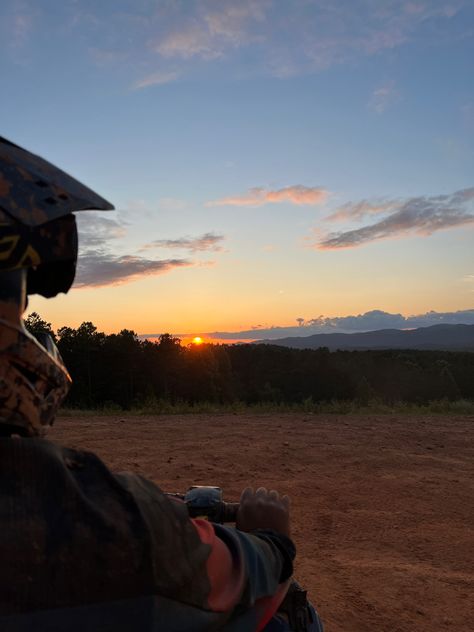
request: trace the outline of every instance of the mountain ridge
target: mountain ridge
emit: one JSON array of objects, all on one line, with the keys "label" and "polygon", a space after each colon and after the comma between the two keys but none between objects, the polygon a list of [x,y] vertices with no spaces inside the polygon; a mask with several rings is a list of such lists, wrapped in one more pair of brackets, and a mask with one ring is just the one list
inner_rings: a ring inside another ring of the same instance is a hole
[{"label": "mountain ridge", "polygon": [[277,339],[265,339],[256,341],[252,344],[269,344],[301,349],[326,347],[332,350],[411,349],[432,350],[474,351],[474,325],[456,324],[439,324],[430,326],[407,330],[395,329],[386,329],[357,333],[337,333],[315,334],[308,336],[294,336]]}]

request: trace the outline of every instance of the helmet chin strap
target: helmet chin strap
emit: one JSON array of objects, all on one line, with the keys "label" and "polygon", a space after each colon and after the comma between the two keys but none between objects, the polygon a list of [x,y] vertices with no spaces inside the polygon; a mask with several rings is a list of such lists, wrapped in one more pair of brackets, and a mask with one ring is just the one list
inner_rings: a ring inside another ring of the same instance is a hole
[{"label": "helmet chin strap", "polygon": [[0,271],[0,319],[10,322],[14,325],[23,327],[22,315],[26,308],[27,304],[27,272],[24,268],[10,271]]}]

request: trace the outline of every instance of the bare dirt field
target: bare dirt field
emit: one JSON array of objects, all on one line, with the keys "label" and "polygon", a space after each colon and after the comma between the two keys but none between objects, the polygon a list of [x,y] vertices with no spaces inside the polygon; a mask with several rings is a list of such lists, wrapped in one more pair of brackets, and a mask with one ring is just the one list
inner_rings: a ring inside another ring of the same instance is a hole
[{"label": "bare dirt field", "polygon": [[184,491],[192,484],[217,484],[224,489],[226,500],[237,500],[242,489],[247,485],[272,487],[292,497],[292,534],[297,546],[296,576],[307,588],[325,623],[327,632],[389,632],[453,630],[467,632],[474,630],[474,417],[343,416],[299,414],[277,415],[223,415],[118,417],[84,416],[58,418],[50,438],[64,445],[94,451],[114,470],[134,471],[151,479],[166,491]]}]

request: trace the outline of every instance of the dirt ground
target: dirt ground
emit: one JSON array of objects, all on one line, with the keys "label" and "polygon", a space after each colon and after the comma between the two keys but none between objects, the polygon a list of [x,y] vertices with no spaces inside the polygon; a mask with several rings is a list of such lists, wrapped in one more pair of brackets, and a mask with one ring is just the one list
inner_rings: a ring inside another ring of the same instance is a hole
[{"label": "dirt ground", "polygon": [[272,487],[292,498],[292,534],[297,546],[296,575],[321,613],[327,632],[389,632],[453,630],[466,632],[474,630],[474,417],[327,416],[306,414],[272,415],[227,415],[140,416],[58,418],[50,437],[61,444],[95,451],[112,469],[134,471],[152,479],[165,491],[182,491],[192,484],[212,484],[222,486],[227,500],[237,500],[242,489],[247,485]]}]

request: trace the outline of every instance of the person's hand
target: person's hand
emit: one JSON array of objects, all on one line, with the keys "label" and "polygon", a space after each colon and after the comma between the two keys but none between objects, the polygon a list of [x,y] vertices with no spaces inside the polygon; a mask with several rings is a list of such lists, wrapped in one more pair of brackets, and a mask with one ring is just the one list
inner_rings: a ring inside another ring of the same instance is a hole
[{"label": "person's hand", "polygon": [[240,506],[237,516],[236,526],[240,530],[248,532],[258,529],[271,529],[284,535],[290,537],[289,511],[290,501],[289,497],[286,495],[280,498],[279,493],[274,490],[267,491],[267,489],[262,487],[257,489],[255,493],[253,489],[249,487],[242,492],[240,500]]}]

